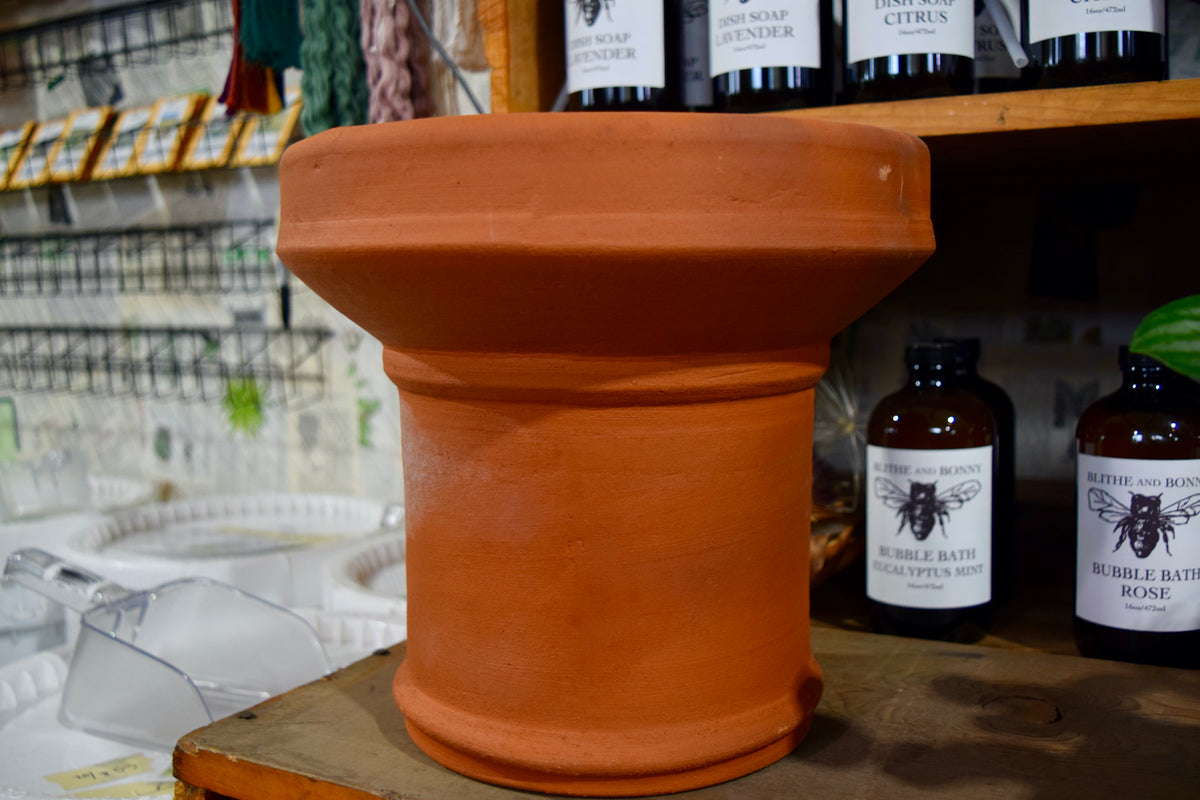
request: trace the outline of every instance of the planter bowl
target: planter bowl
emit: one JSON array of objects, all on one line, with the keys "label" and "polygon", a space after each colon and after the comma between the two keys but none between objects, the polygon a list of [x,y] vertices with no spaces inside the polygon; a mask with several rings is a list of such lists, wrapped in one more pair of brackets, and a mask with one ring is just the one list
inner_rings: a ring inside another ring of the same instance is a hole
[{"label": "planter bowl", "polygon": [[409,732],[422,751],[454,770],[493,783],[565,795],[636,795],[681,791],[738,777],[788,755],[809,728],[823,680],[809,646],[808,564],[813,388],[827,365],[829,339],[913,272],[932,253],[927,150],[911,135],[861,126],[767,116],[635,114],[526,114],[445,118],[331,130],[288,148],[281,169],[282,215],[278,254],[298,277],[384,344],[384,369],[399,388],[407,529],[409,650],[393,686]]}]

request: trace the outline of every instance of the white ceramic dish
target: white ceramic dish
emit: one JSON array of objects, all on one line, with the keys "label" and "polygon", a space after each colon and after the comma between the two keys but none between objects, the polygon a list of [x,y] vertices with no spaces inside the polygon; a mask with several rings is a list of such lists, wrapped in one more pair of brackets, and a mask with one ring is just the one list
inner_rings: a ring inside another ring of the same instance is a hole
[{"label": "white ceramic dish", "polygon": [[102,511],[111,511],[121,508],[153,502],[156,494],[156,487],[152,482],[137,478],[113,476],[93,476],[88,477],[92,508]]},{"label": "white ceramic dish", "polygon": [[210,497],[139,506],[108,513],[98,524],[71,537],[62,547],[48,548],[67,560],[104,575],[130,589],[145,589],[176,578],[206,577],[224,582],[269,601],[283,606],[320,606],[324,563],[366,538],[386,531],[392,506],[359,498],[306,494],[258,494]]},{"label": "white ceramic dish", "polygon": [[358,545],[328,562],[325,572],[325,607],[332,610],[364,613],[405,620],[407,607],[406,588],[405,537],[401,531],[378,537]]}]

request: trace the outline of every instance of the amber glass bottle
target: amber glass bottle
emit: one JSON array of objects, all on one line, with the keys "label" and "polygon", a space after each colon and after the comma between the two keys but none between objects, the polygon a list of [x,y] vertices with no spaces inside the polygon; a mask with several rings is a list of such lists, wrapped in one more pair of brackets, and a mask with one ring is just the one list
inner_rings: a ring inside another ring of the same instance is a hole
[{"label": "amber glass bottle", "polygon": [[1071,0],[1025,0],[1023,10],[1026,42],[1034,88],[1052,88],[1126,82],[1163,80],[1166,76],[1166,0],[1124,0],[1119,4],[1082,3]]},{"label": "amber glass bottle", "polygon": [[910,345],[905,351],[909,379],[903,388],[879,401],[868,423],[866,515],[867,541],[867,593],[871,601],[873,626],[880,632],[936,639],[967,641],[980,637],[990,625],[993,606],[992,519],[995,419],[983,399],[962,386],[957,371],[957,346],[950,341]]},{"label": "amber glass bottle", "polygon": [[1200,667],[1200,519],[1200,413],[1200,401],[1185,380],[1157,361],[1121,348],[1119,358],[1122,374],[1122,387],[1088,407],[1077,424],[1077,503],[1075,636],[1081,652],[1090,656],[1171,666]]},{"label": "amber glass bottle", "polygon": [[736,5],[708,3],[717,9],[711,16],[712,34],[711,59],[716,106],[718,110],[732,112],[754,112],[830,105],[833,101],[833,80],[835,68],[832,0],[744,0]]},{"label": "amber glass bottle", "polygon": [[974,24],[974,3],[968,2],[913,5],[902,0],[843,0],[845,43],[844,102],[871,102],[972,93],[973,88]]},{"label": "amber glass bottle", "polygon": [[956,347],[956,375],[961,385],[984,401],[992,412],[996,424],[994,449],[993,554],[993,585],[994,601],[1004,602],[1011,596],[1016,575],[1015,526],[1016,493],[1015,488],[1015,456],[1016,452],[1015,409],[1010,397],[1002,387],[979,374],[978,367],[982,346],[978,337],[953,340]]}]

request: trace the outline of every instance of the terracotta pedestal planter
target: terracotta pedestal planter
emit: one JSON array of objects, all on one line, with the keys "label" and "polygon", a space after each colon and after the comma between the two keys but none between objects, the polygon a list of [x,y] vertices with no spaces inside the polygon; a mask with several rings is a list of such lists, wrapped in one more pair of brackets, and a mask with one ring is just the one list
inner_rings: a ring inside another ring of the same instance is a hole
[{"label": "terracotta pedestal planter", "polygon": [[826,366],[829,338],[907,277],[932,252],[926,149],[911,136],[869,128],[764,116],[558,114],[436,119],[329,131],[288,149],[282,167],[281,258],[301,279],[385,344],[384,366],[400,391],[407,518],[409,644],[394,690],[413,738],[426,753],[452,769],[491,782],[564,794],[627,795],[679,791],[738,777],[786,755],[809,729],[822,681],[809,647],[807,567],[813,387]]}]

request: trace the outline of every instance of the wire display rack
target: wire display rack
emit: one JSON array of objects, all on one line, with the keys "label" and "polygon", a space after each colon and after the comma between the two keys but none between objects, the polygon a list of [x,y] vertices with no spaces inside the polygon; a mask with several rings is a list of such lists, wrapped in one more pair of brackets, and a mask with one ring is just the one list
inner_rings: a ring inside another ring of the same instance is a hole
[{"label": "wire display rack", "polygon": [[211,327],[207,328],[48,326],[0,328],[0,391],[69,393],[221,403],[234,388],[252,390],[264,405],[288,407],[321,399],[326,381],[324,347],[333,334],[326,328]]},{"label": "wire display rack", "polygon": [[235,220],[184,226],[131,228],[122,230],[78,231],[32,236],[6,237],[0,239],[0,296],[65,295],[196,293],[219,293],[250,292],[274,288],[277,282],[274,249],[275,228],[272,220]]},{"label": "wire display rack", "polygon": [[174,58],[205,53],[232,46],[233,17],[232,6],[227,0],[146,0],[142,2],[77,15],[28,27],[0,33],[0,88],[19,88],[52,82],[72,72],[78,74],[142,64],[161,63]]}]

